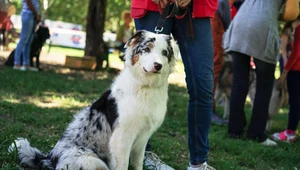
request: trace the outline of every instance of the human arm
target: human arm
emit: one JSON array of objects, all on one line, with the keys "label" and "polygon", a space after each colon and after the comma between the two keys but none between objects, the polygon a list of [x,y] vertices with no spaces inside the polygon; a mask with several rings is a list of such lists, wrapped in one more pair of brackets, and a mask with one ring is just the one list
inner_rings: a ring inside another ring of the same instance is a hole
[{"label": "human arm", "polygon": [[284,11],[284,12],[281,18],[284,21],[290,21],[296,19],[299,14],[299,0],[286,0],[285,5],[286,5]]},{"label": "human arm", "polygon": [[31,0],[25,0],[25,2],[28,6],[31,11],[32,11],[34,15],[36,20],[39,21],[40,21],[40,17],[32,2]]},{"label": "human arm", "polygon": [[218,9],[217,11],[220,15],[221,16],[223,25],[225,30],[228,28],[231,21],[230,7],[229,2],[228,0],[219,0],[218,3]]},{"label": "human arm", "polygon": [[280,77],[279,82],[283,87],[285,85],[286,75],[287,77],[288,70],[284,69]]},{"label": "human arm", "polygon": [[288,53],[287,51],[288,39],[288,35],[284,34],[282,34],[281,39],[281,45],[282,57],[284,65],[286,64],[287,60]]}]

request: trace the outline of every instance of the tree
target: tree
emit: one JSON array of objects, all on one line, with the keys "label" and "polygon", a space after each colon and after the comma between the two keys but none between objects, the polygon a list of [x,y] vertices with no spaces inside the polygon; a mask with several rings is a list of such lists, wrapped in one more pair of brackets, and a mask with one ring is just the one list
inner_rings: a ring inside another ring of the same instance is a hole
[{"label": "tree", "polygon": [[104,29],[105,18],[106,10],[107,0],[90,0],[89,2],[87,19],[86,30],[86,41],[85,52],[85,56],[92,56],[96,57],[97,64],[96,69],[98,70],[102,68],[103,58],[106,52],[104,49],[103,35]]},{"label": "tree", "polygon": [[41,17],[42,21],[46,19],[47,15],[47,10],[48,10],[51,5],[52,7],[52,5],[54,1],[55,0],[43,0],[41,5],[42,5],[41,13]]}]

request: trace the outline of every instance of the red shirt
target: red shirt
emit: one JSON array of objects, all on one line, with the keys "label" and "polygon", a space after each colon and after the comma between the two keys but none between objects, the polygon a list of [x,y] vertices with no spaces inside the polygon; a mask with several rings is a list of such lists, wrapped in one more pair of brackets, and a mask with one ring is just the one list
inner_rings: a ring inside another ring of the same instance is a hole
[{"label": "red shirt", "polygon": [[7,13],[0,11],[0,29],[6,29],[7,25],[7,22],[8,18]]},{"label": "red shirt", "polygon": [[289,71],[290,70],[296,71],[300,71],[300,24],[295,30],[294,36],[293,47],[290,57],[289,57],[287,62],[285,66],[285,69]]},{"label": "red shirt", "polygon": [[[193,10],[192,17],[195,18],[202,18],[213,17],[218,5],[218,0],[194,0],[193,3]],[[132,0],[131,11],[131,16],[134,18],[140,18],[144,16],[146,14],[147,10],[152,11],[158,11],[158,5],[152,2],[152,0]]]},{"label": "red shirt", "polygon": [[231,18],[232,20],[237,13],[237,11],[236,7],[231,4],[230,3],[231,7]]}]

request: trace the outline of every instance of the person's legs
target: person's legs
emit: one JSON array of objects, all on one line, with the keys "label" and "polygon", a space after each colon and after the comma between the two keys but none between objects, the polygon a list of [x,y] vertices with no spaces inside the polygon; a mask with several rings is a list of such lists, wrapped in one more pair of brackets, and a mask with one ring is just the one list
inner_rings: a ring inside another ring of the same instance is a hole
[{"label": "person's legs", "polygon": [[204,164],[207,160],[207,155],[209,148],[208,135],[210,127],[212,109],[213,97],[213,44],[212,39],[211,26],[209,18],[197,19],[193,19],[192,22],[194,33],[194,39],[188,35],[186,30],[190,30],[189,23],[189,16],[187,16],[180,20],[176,20],[176,24],[174,27],[173,34],[179,45],[182,58],[186,75],[186,80],[189,97],[188,114],[188,142],[190,154],[190,164],[195,165]]},{"label": "person's legs", "polygon": [[288,124],[287,129],[290,130],[296,130],[300,119],[300,93],[299,89],[300,85],[300,71],[289,71],[287,77],[287,84],[289,96],[289,104],[290,108],[289,113]]},{"label": "person's legs", "polygon": [[[222,37],[224,33],[224,26],[223,26],[220,14],[216,12],[214,18],[210,18],[212,29],[213,44],[214,50],[214,85],[213,92],[215,93],[217,81],[221,70],[223,65],[223,54],[222,41]],[[213,111],[215,111],[215,102],[214,100]]]},{"label": "person's legs", "polygon": [[5,38],[6,38],[5,35],[5,29],[0,29],[0,51],[3,51],[4,50],[5,42],[6,41]]},{"label": "person's legs", "polygon": [[[23,48],[22,54],[23,60],[21,61],[23,61],[22,65],[27,66],[31,65],[30,64],[30,58],[31,46],[34,35],[33,29],[30,36],[29,34],[28,37],[29,35],[29,39],[26,45],[25,44],[25,48]],[[33,23],[33,25],[32,29],[34,28],[35,23]]]},{"label": "person's legs", "polygon": [[246,119],[244,110],[245,102],[249,87],[249,80],[250,60],[250,56],[243,54],[235,52],[232,52],[233,66],[233,79],[231,92],[230,103],[230,112],[228,128],[228,132],[229,136],[234,138],[239,137],[242,135],[244,127],[245,127],[246,123]]},{"label": "person's legs", "polygon": [[300,71],[289,71],[287,77],[287,85],[289,96],[289,113],[287,129],[283,130],[285,131],[274,133],[271,138],[277,141],[288,142],[288,143],[293,142],[296,140],[296,130],[299,123],[300,117],[300,104],[299,106],[300,100],[300,93],[299,89],[300,85]]},{"label": "person's legs", "polygon": [[[25,50],[23,49],[28,47],[28,43],[30,42],[32,34],[33,34],[34,18],[33,14],[24,12],[23,14],[22,12],[22,26],[19,43],[18,44],[16,49],[15,56],[14,65],[16,66],[20,66],[21,64],[21,55],[24,51]],[[23,56],[23,65],[24,63],[27,67],[29,64],[29,57],[28,59],[29,53],[28,55],[24,53]],[[24,54],[26,55],[28,56],[24,56]],[[28,58],[25,58],[26,57]]]},{"label": "person's legs", "polygon": [[258,140],[258,142],[262,142],[266,140],[265,130],[268,117],[268,112],[269,104],[272,92],[274,77],[275,65],[273,64],[267,63],[257,59],[254,59],[254,60],[256,67],[256,88],[255,99],[254,99],[252,115],[247,134],[247,137],[256,140]]},{"label": "person's legs", "polygon": [[[216,12],[213,19],[212,17],[210,20],[212,28],[213,45],[214,51],[214,84],[213,93],[215,94],[218,78],[220,73],[222,69],[223,63],[223,57],[222,38],[225,30],[224,29],[224,28],[220,14]],[[226,124],[229,122],[228,121],[221,118],[217,115],[216,111],[216,107],[215,100],[213,100],[213,107],[212,118],[211,122],[220,125]]]}]

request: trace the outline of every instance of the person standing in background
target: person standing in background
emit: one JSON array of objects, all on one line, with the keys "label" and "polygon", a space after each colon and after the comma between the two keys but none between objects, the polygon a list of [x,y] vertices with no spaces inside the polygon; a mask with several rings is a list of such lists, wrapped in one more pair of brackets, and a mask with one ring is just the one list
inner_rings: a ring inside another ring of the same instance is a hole
[{"label": "person standing in background", "polygon": [[280,66],[280,73],[282,74],[284,67],[288,60],[290,54],[292,50],[292,46],[294,39],[294,35],[295,29],[300,23],[300,17],[296,18],[298,19],[292,21],[286,22],[282,30],[281,35],[281,55],[279,60]]},{"label": "person standing in background", "polygon": [[[218,78],[223,66],[224,59],[223,55],[224,51],[222,47],[222,38],[225,31],[228,28],[231,21],[231,12],[230,8],[231,4],[236,0],[218,0],[218,10],[215,12],[214,17],[210,19],[212,27],[212,32],[214,51],[214,86],[213,91],[215,94]],[[214,100],[212,113],[211,122],[218,125],[226,125],[228,124],[228,120],[222,119],[216,112],[216,107],[215,100]]]},{"label": "person standing in background", "polygon": [[8,9],[10,5],[10,1],[8,0],[0,0],[0,51],[3,51],[4,49],[5,44],[6,40],[6,36],[7,32],[6,31],[7,23],[9,18],[7,14],[8,13]]},{"label": "person standing in background", "polygon": [[281,75],[280,80],[281,85],[285,85],[285,80],[287,80],[287,86],[289,97],[289,106],[288,123],[287,128],[286,130],[281,132],[275,133],[272,135],[272,139],[276,140],[277,141],[286,142],[290,143],[295,141],[296,139],[296,130],[299,123],[300,117],[300,93],[299,89],[300,85],[300,26],[298,25],[295,30],[293,46],[293,49],[291,53],[290,57],[287,62]]},{"label": "person standing in background", "polygon": [[277,63],[280,49],[280,38],[278,32],[278,17],[282,8],[285,7],[285,11],[282,17],[282,19],[286,21],[295,19],[299,14],[299,4],[298,0],[273,0],[269,1],[263,0],[246,0],[241,7],[227,30],[224,34],[223,45],[224,51],[232,55],[233,61],[233,78],[230,103],[230,114],[228,128],[228,135],[232,138],[242,138],[246,124],[246,118],[244,110],[245,102],[249,87],[250,57],[253,57],[256,67],[255,71],[257,78],[255,98],[253,106],[251,121],[247,133],[247,138],[256,141],[265,146],[275,146],[278,144],[267,137],[265,133],[265,129],[268,117],[268,109],[272,91],[274,79],[274,75],[275,67]]},{"label": "person standing in background", "polygon": [[[30,64],[30,56],[31,43],[33,39],[36,24],[40,21],[40,17],[39,12],[40,4],[39,0],[22,0],[22,12],[21,10],[22,25],[19,43],[18,44],[16,48],[14,59],[14,69],[23,71],[27,70],[38,71],[37,69],[29,66]],[[21,56],[22,58],[22,64],[21,61]]]},{"label": "person standing in background", "polygon": [[130,11],[123,11],[122,14],[122,18],[124,22],[124,24],[120,25],[117,31],[116,38],[116,39],[120,44],[119,49],[121,53],[120,56],[122,57],[124,55],[124,51],[125,51],[124,47],[127,41],[133,36],[134,32],[134,27],[131,26],[132,19],[130,13]]}]

